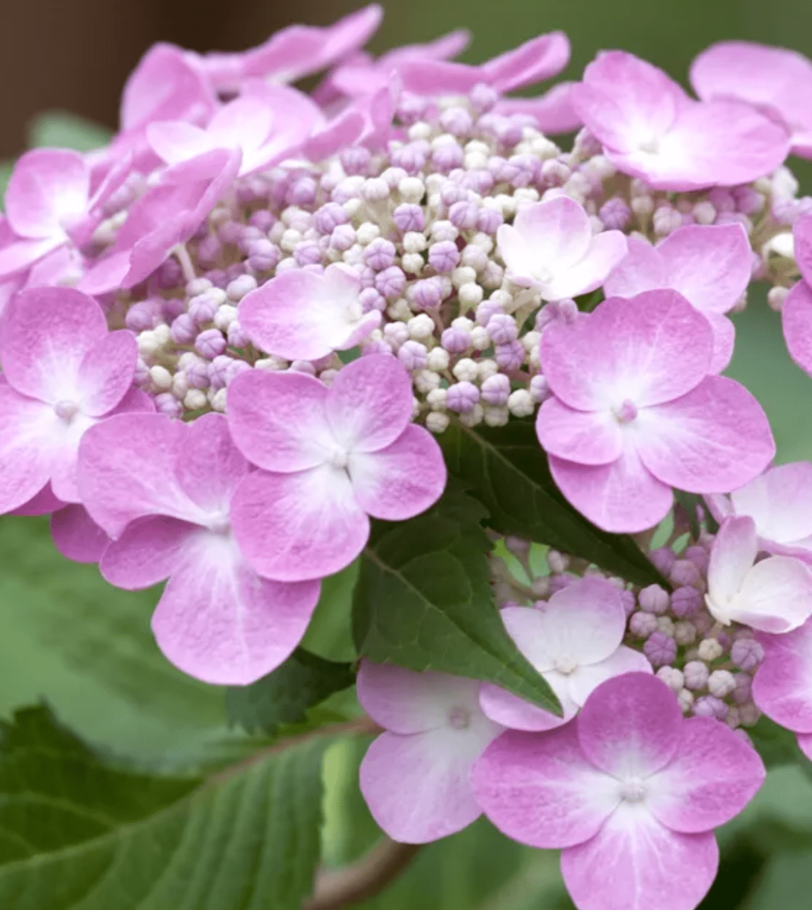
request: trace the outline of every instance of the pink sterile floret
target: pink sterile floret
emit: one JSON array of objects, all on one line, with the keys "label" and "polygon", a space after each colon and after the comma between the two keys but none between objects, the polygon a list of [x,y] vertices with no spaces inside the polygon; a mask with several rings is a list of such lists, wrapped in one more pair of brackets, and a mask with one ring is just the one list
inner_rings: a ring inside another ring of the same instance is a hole
[{"label": "pink sterile floret", "polygon": [[758,633],[757,639],[764,649],[764,657],[755,675],[752,688],[753,698],[758,708],[774,721],[797,734],[798,743],[807,756],[812,760],[812,620],[808,620],[805,624],[786,634],[777,635]]},{"label": "pink sterile floret", "polygon": [[706,501],[718,522],[731,515],[748,516],[753,520],[758,538],[758,549],[771,553],[795,556],[812,563],[812,462],[795,462],[772,467],[743,487],[732,492],[729,496],[719,495],[706,496]]},{"label": "pink sterile floret", "polygon": [[812,376],[812,215],[805,215],[797,220],[793,228],[793,239],[794,255],[799,267],[802,278],[792,289],[784,302],[782,309],[782,327],[789,354],[798,366]]},{"label": "pink sterile floret", "polygon": [[730,186],[749,182],[770,173],[783,162],[789,152],[789,136],[783,127],[748,104],[733,100],[695,101],[660,69],[624,51],[602,52],[586,69],[583,81],[572,89],[572,103],[587,129],[602,143],[606,155],[620,171],[645,179],[653,188],[684,191],[717,185]]},{"label": "pink sterile floret", "polygon": [[357,272],[345,265],[332,264],[321,274],[299,269],[287,270],[250,293],[241,302],[239,308],[240,324],[254,344],[265,352],[291,360],[316,360],[334,352],[355,347],[380,324],[381,314],[376,309],[364,314],[360,300],[361,284]]},{"label": "pink sterile floret", "polygon": [[588,215],[578,203],[566,196],[559,196],[522,209],[512,225],[502,225],[497,232],[499,250],[514,284],[536,287],[545,301],[572,298],[597,289],[627,253],[627,240],[620,231],[609,231],[593,235]]},{"label": "pink sterile floret", "polygon": [[580,910],[694,910],[714,880],[718,863],[718,849],[712,830],[740,813],[761,785],[767,773],[756,751],[722,723],[710,718],[684,718],[673,694],[663,681],[649,675],[631,673],[605,681],[592,694],[576,719],[561,728],[543,733],[507,731],[487,748],[471,772],[474,793],[488,818],[509,837],[538,848],[562,848],[561,867],[567,889]]},{"label": "pink sterile floret", "polygon": [[483,715],[477,702],[478,681],[429,671],[418,673],[394,666],[376,664],[365,660],[361,663],[357,683],[358,698],[364,709],[386,731],[371,744],[360,767],[360,787],[377,824],[394,840],[409,843],[425,843],[462,830],[478,817],[482,810],[474,798],[469,779],[471,766],[487,746],[504,729]]},{"label": "pink sterile floret", "polygon": [[691,83],[698,96],[704,100],[732,98],[747,102],[782,119],[790,132],[793,153],[805,158],[812,158],[812,61],[795,51],[741,41],[716,43],[698,55],[692,64],[690,72]]},{"label": "pink sterile floret", "polygon": [[429,508],[441,495],[447,478],[440,446],[427,430],[412,423],[412,392],[409,374],[397,360],[387,355],[369,355],[352,362],[337,373],[329,389],[313,377],[299,372],[267,373],[257,370],[241,373],[228,388],[227,414],[234,441],[246,458],[262,470],[248,475],[237,490],[232,509],[235,534],[250,563],[262,575],[288,582],[332,574],[350,563],[363,550],[369,535],[369,516],[392,521],[406,520]]},{"label": "pink sterile floret", "polygon": [[182,120],[154,122],[147,127],[147,138],[152,148],[162,160],[171,165],[178,164],[215,149],[238,149],[241,154],[240,177],[264,168],[268,168],[299,148],[316,124],[323,120],[321,113],[309,98],[296,90],[282,86],[269,87],[261,86],[256,89],[254,94],[243,96],[223,106],[217,111],[204,129]]},{"label": "pink sterile floret", "polygon": [[734,347],[734,326],[723,314],[731,310],[742,297],[750,281],[752,268],[752,253],[746,232],[740,223],[714,226],[689,225],[678,229],[654,247],[642,239],[630,238],[628,255],[603,283],[606,296],[632,297],[644,291],[669,288],[678,291],[710,322],[715,336],[711,372],[720,373],[729,363]]},{"label": "pink sterile floret", "polygon": [[0,335],[0,362],[3,380],[0,384],[0,512],[8,512],[28,502],[50,482],[53,493],[62,502],[80,502],[76,481],[77,450],[84,431],[106,417],[125,410],[153,410],[147,395],[133,388],[137,356],[136,338],[127,330],[109,333],[104,315],[97,301],[71,288],[39,288],[20,292],[9,305]]},{"label": "pink sterile floret", "polygon": [[759,547],[755,521],[747,516],[725,518],[712,544],[708,573],[708,590],[706,604],[713,617],[726,625],[735,621],[766,632],[783,633],[796,628],[805,622],[812,613],[812,573],[804,563],[790,556],[772,556],[756,562]]},{"label": "pink sterile floret", "polygon": [[622,644],[626,626],[626,615],[619,591],[605,579],[586,578],[574,582],[553,595],[548,602],[537,607],[506,607],[500,612],[505,626],[521,652],[546,679],[560,701],[564,714],[560,718],[492,684],[483,684],[479,701],[487,716],[509,728],[533,731],[547,730],[562,725],[575,715],[595,688],[606,679],[632,671],[653,672],[645,655]]},{"label": "pink sterile floret", "polygon": [[164,655],[184,672],[214,684],[248,684],[271,671],[286,659],[302,638],[319,595],[318,581],[284,585],[258,576],[245,559],[230,527],[234,493],[251,468],[231,440],[225,416],[208,413],[189,425],[155,413],[151,415],[124,415],[105,421],[85,436],[80,451],[80,483],[82,498],[93,520],[113,539],[102,555],[100,570],[108,582],[126,589],[145,588],[169,578],[152,620],[153,630]]},{"label": "pink sterile floret", "polygon": [[537,436],[549,454],[552,475],[568,500],[598,526],[613,532],[636,532],[657,524],[672,506],[672,487],[698,493],[725,492],[748,483],[767,466],[776,451],[768,422],[756,399],[739,383],[710,373],[714,334],[708,321],[677,291],[648,291],[630,299],[612,298],[568,324],[558,320],[546,328],[542,336],[541,359],[552,396],[543,403],[537,418]]}]

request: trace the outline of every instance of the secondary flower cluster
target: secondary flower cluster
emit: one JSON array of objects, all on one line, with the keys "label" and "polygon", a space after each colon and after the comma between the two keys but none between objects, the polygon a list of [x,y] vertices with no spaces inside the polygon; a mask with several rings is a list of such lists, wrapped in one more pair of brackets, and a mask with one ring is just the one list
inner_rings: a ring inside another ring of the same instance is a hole
[{"label": "secondary flower cluster", "polygon": [[[559,75],[570,55],[565,35],[545,34],[477,67],[450,61],[468,41],[462,32],[372,58],[361,49],[381,17],[373,5],[327,28],[291,27],[245,53],[200,55],[163,43],[148,51],[124,87],[120,130],[109,146],[85,155],[59,148],[23,154],[10,178],[0,230],[0,513],[50,514],[55,544],[70,559],[96,563],[112,585],[135,589],[168,580],[152,621],[159,647],[183,671],[213,683],[248,684],[279,666],[300,642],[319,598],[319,580],[349,565],[367,545],[371,519],[405,521],[435,504],[447,483],[441,436],[453,422],[471,430],[533,418],[555,482],[572,505],[604,531],[639,533],[656,527],[672,510],[674,489],[704,496],[720,530],[650,553],[671,586],[634,589],[572,558],[550,551],[547,575],[533,575],[527,542],[505,540],[512,561],[493,557],[493,581],[506,629],[562,702],[561,719],[490,684],[362,662],[358,696],[385,730],[362,766],[362,787],[381,826],[399,840],[424,841],[461,829],[484,810],[504,832],[534,846],[562,847],[564,875],[579,908],[695,908],[716,873],[714,827],[744,808],[765,770],[742,732],[764,712],[796,733],[812,756],[812,465],[769,467],[776,452],[766,415],[746,388],[723,376],[736,344],[731,314],[745,306],[750,282],[765,281],[795,362],[812,375],[812,207],[783,163],[791,152],[812,158],[812,63],[792,52],[733,42],[708,48],[690,70],[695,99],[657,68],[622,51],[600,53],[577,83],[559,83],[535,98],[511,94]],[[318,72],[323,78],[310,95],[292,84]],[[556,144],[549,136],[577,131],[574,140]]]}]

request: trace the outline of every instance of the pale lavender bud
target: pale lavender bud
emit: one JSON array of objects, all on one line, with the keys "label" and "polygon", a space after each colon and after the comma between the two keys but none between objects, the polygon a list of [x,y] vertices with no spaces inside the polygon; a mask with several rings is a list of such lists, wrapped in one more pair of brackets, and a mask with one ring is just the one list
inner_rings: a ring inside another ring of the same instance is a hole
[{"label": "pale lavender bud", "polygon": [[382,339],[377,340],[367,340],[362,343],[362,355],[378,354],[391,355],[394,353],[391,345]]},{"label": "pale lavender bud", "polygon": [[533,376],[530,382],[530,393],[534,402],[541,403],[549,397],[550,393],[549,383],[545,376],[538,374]]},{"label": "pale lavender bud", "polygon": [[276,221],[274,215],[269,211],[265,209],[261,209],[256,211],[250,216],[249,221],[250,225],[257,228],[265,234],[272,228]]},{"label": "pale lavender bud", "polygon": [[[476,321],[479,325],[487,327],[491,317],[497,314],[501,314],[503,310],[502,304],[498,300],[492,299],[488,299],[481,302],[477,308],[475,315]],[[493,338],[493,333],[490,333]]]},{"label": "pale lavender bud", "polygon": [[397,350],[402,345],[409,339],[409,331],[405,323],[401,322],[393,322],[385,325],[383,329],[385,339],[393,349]]},{"label": "pale lavender bud", "polygon": [[566,183],[572,174],[571,169],[563,162],[555,158],[546,160],[541,164],[540,175],[545,184],[550,187],[559,187]]},{"label": "pale lavender bud", "polygon": [[696,565],[688,559],[677,559],[672,566],[669,574],[669,578],[672,583],[677,586],[695,586],[701,583],[701,578],[700,573]]},{"label": "pale lavender bud", "polygon": [[518,333],[515,319],[509,315],[501,313],[496,313],[488,320],[486,328],[495,345],[508,345],[516,340]]},{"label": "pale lavender bud", "polygon": [[746,215],[751,215],[757,213],[764,206],[764,199],[758,192],[751,187],[747,186],[740,186],[733,188],[732,193],[738,211]]},{"label": "pale lavender bud", "polygon": [[222,245],[220,239],[215,235],[208,235],[201,239],[197,247],[197,260],[199,264],[206,268],[214,266],[218,260],[222,252]]},{"label": "pale lavender bud", "polygon": [[227,374],[233,359],[226,355],[218,355],[210,362],[208,373],[210,386],[214,389],[219,389],[225,387]]},{"label": "pale lavender bud", "polygon": [[378,290],[373,287],[367,287],[362,290],[359,295],[359,301],[362,308],[362,312],[367,313],[376,310],[383,312],[386,308],[386,299],[382,296]]},{"label": "pale lavender bud", "polygon": [[674,615],[681,619],[693,616],[702,606],[703,601],[702,594],[695,587],[678,587],[671,595],[671,610]]},{"label": "pale lavender bud", "polygon": [[456,244],[452,241],[442,241],[437,243],[432,244],[429,250],[429,262],[434,269],[440,273],[448,273],[454,270],[459,263],[460,258],[460,254]]},{"label": "pale lavender bud", "polygon": [[125,321],[127,328],[136,333],[153,329],[163,321],[163,315],[162,298],[152,298],[147,300],[136,303],[130,307],[126,314]]},{"label": "pale lavender bud", "polygon": [[729,710],[729,706],[715,696],[709,695],[699,699],[694,703],[692,711],[695,717],[711,717],[716,719],[722,721],[726,718]]},{"label": "pale lavender bud", "polygon": [[183,412],[183,404],[174,397],[171,393],[159,393],[154,400],[156,409],[159,413],[172,418],[176,418],[181,416]]},{"label": "pale lavender bud", "polygon": [[480,394],[479,389],[472,383],[467,381],[463,381],[450,386],[447,391],[446,405],[448,409],[460,413],[468,413],[472,411],[479,400]]},{"label": "pale lavender bud", "polygon": [[735,676],[736,687],[732,695],[733,701],[739,705],[744,705],[750,701],[752,692],[752,677],[746,673],[740,673]]},{"label": "pale lavender bud", "polygon": [[481,387],[481,395],[484,402],[493,406],[503,406],[507,403],[511,390],[510,380],[505,374],[497,373],[484,380]]},{"label": "pale lavender bud", "polygon": [[375,286],[380,293],[388,299],[396,299],[402,294],[406,284],[406,277],[403,271],[397,266],[391,266],[378,273],[375,278]]},{"label": "pale lavender bud", "polygon": [[650,551],[649,558],[654,565],[662,574],[667,575],[676,558],[674,552],[669,548],[663,547]]},{"label": "pale lavender bud", "polygon": [[631,616],[634,612],[636,607],[636,600],[633,592],[629,590],[624,589],[619,592],[621,601],[623,605],[624,611],[627,618]]},{"label": "pale lavender bud", "polygon": [[411,125],[425,118],[430,109],[433,105],[426,99],[417,95],[409,94],[404,94],[399,98],[397,109],[397,115],[399,120],[407,126]]},{"label": "pale lavender bud", "polygon": [[509,535],[505,537],[505,545],[508,551],[518,556],[523,556],[529,552],[530,546],[530,540],[513,535]]},{"label": "pale lavender bud", "polygon": [[685,685],[688,689],[697,690],[703,689],[707,684],[709,676],[709,671],[707,666],[704,662],[697,660],[687,662],[684,667]]},{"label": "pale lavender bud", "polygon": [[488,208],[482,208],[479,212],[477,220],[477,229],[482,232],[491,235],[495,235],[498,229],[502,224],[504,220],[501,212]]},{"label": "pale lavender bud", "polygon": [[239,374],[252,369],[251,365],[244,361],[240,360],[232,360],[224,372],[224,377],[226,386]]},{"label": "pale lavender bud", "polygon": [[569,586],[576,581],[575,577],[563,574],[558,574],[549,577],[548,587],[550,595],[551,595]]},{"label": "pale lavender bud", "polygon": [[380,237],[372,241],[365,249],[363,255],[364,262],[376,271],[382,271],[393,265],[395,261],[396,251],[394,244],[384,238]]},{"label": "pale lavender bud", "polygon": [[308,375],[315,376],[317,371],[313,363],[309,361],[301,360],[295,360],[290,365],[289,372],[303,373]]},{"label": "pale lavender bud", "polygon": [[411,301],[418,307],[422,309],[433,309],[440,305],[444,296],[444,290],[441,282],[435,278],[422,279],[413,284],[411,288]]},{"label": "pale lavender bud", "polygon": [[631,211],[626,201],[619,197],[614,197],[606,201],[599,211],[599,216],[605,227],[611,230],[625,230],[629,225],[631,218]]},{"label": "pale lavender bud", "polygon": [[364,199],[370,202],[375,203],[382,202],[388,199],[391,191],[389,183],[382,177],[374,177],[367,180],[364,184],[362,192]]},{"label": "pale lavender bud", "polygon": [[403,168],[399,167],[389,167],[380,174],[380,179],[386,184],[390,191],[396,190],[401,182],[409,176]]},{"label": "pale lavender bud", "polygon": [[411,371],[425,369],[427,362],[427,348],[422,344],[413,340],[406,341],[399,349],[397,356],[401,363],[406,369]]},{"label": "pale lavender bud", "polygon": [[530,155],[520,155],[513,155],[507,162],[507,167],[510,172],[506,179],[513,187],[518,188],[526,187],[535,182],[539,175],[540,169],[540,164],[537,158]]},{"label": "pale lavender bud", "polygon": [[320,246],[314,241],[303,241],[297,244],[293,252],[294,259],[298,265],[302,267],[321,263],[322,259],[322,252]]},{"label": "pale lavender bud", "polygon": [[376,272],[369,266],[361,262],[355,263],[353,267],[357,274],[360,280],[360,284],[362,289],[374,287],[376,278]]},{"label": "pale lavender bud", "polygon": [[473,170],[464,172],[461,181],[461,185],[465,188],[473,191],[484,197],[490,193],[494,186],[494,180],[491,174],[486,170]]},{"label": "pale lavender bud", "polygon": [[[449,208],[458,202],[463,202],[468,200],[469,196],[468,192],[459,184],[449,180],[444,183],[440,189],[440,199],[444,206]],[[436,222],[432,227],[432,233],[436,238],[437,234],[438,226]],[[448,238],[439,238],[443,240]]]},{"label": "pale lavender bud", "polygon": [[524,360],[525,352],[521,343],[516,341],[505,344],[497,344],[494,349],[495,353],[495,359],[500,368],[508,372],[512,372],[520,369]]},{"label": "pale lavender bud", "polygon": [[473,88],[470,93],[469,99],[475,111],[480,114],[485,113],[493,108],[499,100],[499,93],[492,87],[484,83],[478,83]]},{"label": "pale lavender bud", "polygon": [[471,347],[472,341],[470,332],[464,329],[453,327],[449,327],[443,331],[441,338],[441,346],[450,353],[462,353]]},{"label": "pale lavender bud", "polygon": [[729,189],[720,187],[715,187],[708,192],[708,199],[714,206],[719,213],[732,213],[736,211],[736,202],[733,195]]},{"label": "pale lavender bud", "polygon": [[586,129],[581,129],[576,136],[573,147],[573,153],[582,158],[592,158],[602,153],[602,147],[597,138]]},{"label": "pale lavender bud", "polygon": [[336,203],[330,201],[317,210],[314,216],[314,221],[316,229],[322,234],[327,235],[331,234],[336,227],[347,223],[349,219],[343,207]]},{"label": "pale lavender bud", "polygon": [[656,676],[664,682],[676,695],[680,692],[684,685],[684,679],[682,671],[676,668],[669,666],[663,666],[657,671]]},{"label": "pale lavender bud", "polygon": [[629,619],[629,629],[632,634],[639,638],[647,638],[657,630],[657,622],[656,617],[652,614],[641,612],[634,612]]},{"label": "pale lavender bud", "polygon": [[310,206],[315,201],[318,187],[316,182],[312,177],[306,176],[302,176],[295,181],[289,189],[287,197],[288,204],[300,206]]},{"label": "pale lavender bud", "polygon": [[652,614],[660,615],[667,612],[669,605],[669,595],[661,586],[654,584],[646,587],[641,590],[638,596],[638,601],[641,609]]},{"label": "pale lavender bud", "polygon": [[476,228],[477,224],[479,210],[478,206],[471,202],[463,201],[453,203],[449,210],[449,219],[459,230],[472,230]]},{"label": "pale lavender bud", "polygon": [[234,321],[228,326],[227,333],[228,344],[236,349],[247,347],[250,343],[250,338],[238,321]]},{"label": "pale lavender bud", "polygon": [[453,170],[462,166],[464,159],[464,154],[463,150],[457,142],[448,142],[441,145],[432,152],[432,166],[435,171],[442,174],[448,174]]},{"label": "pale lavender bud", "polygon": [[471,131],[473,123],[470,113],[464,107],[452,107],[447,109],[440,115],[440,124],[445,131],[457,137],[462,137],[468,135]]},{"label": "pale lavender bud", "polygon": [[764,657],[764,650],[761,644],[752,638],[742,638],[733,643],[730,654],[732,662],[739,668],[746,671],[750,671],[755,669],[760,664]]},{"label": "pale lavender bud", "polygon": [[335,228],[330,235],[330,247],[340,252],[344,252],[352,247],[356,242],[356,230],[349,224],[342,224]]},{"label": "pale lavender bud", "polygon": [[201,389],[206,389],[210,386],[209,364],[201,359],[197,359],[186,365],[184,372],[186,376],[187,382],[190,388]]},{"label": "pale lavender bud", "polygon": [[419,205],[411,204],[401,204],[393,211],[393,220],[400,231],[404,233],[411,232],[421,232],[425,224],[425,218],[423,210]]},{"label": "pale lavender bud", "polygon": [[222,354],[226,347],[226,340],[221,332],[217,329],[210,329],[202,332],[198,335],[195,341],[195,348],[202,356],[210,360]]},{"label": "pale lavender bud", "polygon": [[143,359],[139,356],[136,362],[136,366],[134,376],[134,383],[140,387],[143,387],[149,384],[150,378],[150,368]]},{"label": "pale lavender bud", "polygon": [[218,301],[223,299],[222,296],[218,298],[214,296],[219,293],[219,289],[213,288],[212,290],[192,299],[189,304],[189,315],[196,325],[199,326],[207,322],[211,322],[219,306]]},{"label": "pale lavender bud", "polygon": [[669,664],[675,659],[677,651],[677,645],[673,638],[669,637],[662,632],[656,631],[650,635],[643,647],[643,652],[649,660],[653,667],[657,667]]},{"label": "pale lavender bud", "polygon": [[355,146],[343,150],[340,155],[341,163],[346,173],[350,175],[363,175],[367,173],[371,159],[371,153],[365,148],[361,146]]},{"label": "pale lavender bud", "polygon": [[704,574],[707,572],[709,561],[709,553],[703,546],[691,546],[685,549],[685,557],[689,560],[696,566],[700,573]]},{"label": "pale lavender bud", "polygon": [[170,330],[170,337],[175,344],[185,345],[193,342],[197,334],[197,328],[193,319],[189,314],[183,313],[173,320]]},{"label": "pale lavender bud", "polygon": [[412,175],[418,174],[422,169],[426,162],[426,157],[430,148],[425,141],[417,141],[408,144],[394,151],[392,155],[392,161],[395,166],[403,169],[407,174]]},{"label": "pale lavender bud", "polygon": [[164,262],[154,274],[153,279],[159,288],[168,290],[185,284],[183,273],[180,265],[174,257],[172,257]]},{"label": "pale lavender bud", "polygon": [[653,218],[653,222],[654,232],[660,236],[665,236],[670,234],[682,225],[683,221],[682,214],[678,211],[669,205],[661,205],[654,211]]},{"label": "pale lavender bud", "polygon": [[276,267],[282,257],[281,251],[277,246],[266,239],[252,241],[250,245],[248,263],[251,268],[258,272],[269,271]]}]

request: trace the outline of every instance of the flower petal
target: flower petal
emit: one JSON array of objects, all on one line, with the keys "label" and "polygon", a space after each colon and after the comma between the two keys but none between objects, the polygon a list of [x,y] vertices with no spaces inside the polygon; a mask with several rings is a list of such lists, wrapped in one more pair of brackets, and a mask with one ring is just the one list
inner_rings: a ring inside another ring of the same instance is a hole
[{"label": "flower petal", "polygon": [[746,575],[734,610],[730,615],[731,619],[765,632],[786,633],[804,624],[812,613],[812,573],[807,565],[794,557],[784,556],[773,556],[757,563]]},{"label": "flower petal", "polygon": [[800,281],[792,289],[784,302],[782,309],[782,325],[784,337],[790,357],[804,371],[812,376],[812,289],[804,281]]},{"label": "flower petal", "polygon": [[50,530],[57,550],[66,558],[79,563],[99,563],[111,538],[91,519],[84,506],[77,504],[69,504],[53,512],[50,523]]},{"label": "flower petal", "polygon": [[536,419],[536,432],[540,443],[547,452],[560,458],[588,465],[607,465],[621,457],[623,450],[623,438],[618,420],[611,411],[580,411],[569,407],[557,398],[553,397],[543,402]]},{"label": "flower petal", "polygon": [[748,572],[754,564],[758,551],[758,543],[754,521],[747,517],[730,517],[723,520],[711,548],[708,571],[708,604],[711,612],[725,610],[727,606],[738,594]]},{"label": "flower petal", "polygon": [[781,544],[790,544],[812,535],[812,462],[795,462],[772,467],[745,486],[731,493],[730,498],[735,514],[749,516],[754,520],[759,537]]},{"label": "flower petal", "polygon": [[548,300],[560,300],[577,297],[595,290],[602,285],[615,266],[622,261],[627,251],[627,239],[620,231],[610,230],[598,234],[592,237],[589,247],[584,256],[564,272],[556,274],[552,281],[538,284],[542,298]]},{"label": "flower petal", "polygon": [[5,195],[5,206],[10,224],[18,236],[29,238],[41,238],[65,235],[61,219],[85,215],[87,210],[90,186],[90,174],[82,156],[76,152],[65,149],[40,148],[31,150],[20,157],[11,175]]},{"label": "flower petal", "polygon": [[568,269],[583,258],[589,248],[593,237],[587,214],[581,205],[566,196],[560,196],[522,208],[517,215],[513,225],[500,227],[497,235],[499,250],[509,270],[519,277],[537,278],[536,271],[540,265],[554,272]]},{"label": "flower petal", "polygon": [[50,406],[18,394],[10,385],[3,382],[0,386],[0,513],[9,512],[25,504],[43,489],[51,478],[54,459],[53,447],[48,443],[57,432],[58,419]]},{"label": "flower petal", "polygon": [[752,692],[755,703],[770,718],[788,729],[805,734],[812,734],[812,622],[808,621],[801,626],[787,633],[778,635],[761,633],[756,636],[764,649],[765,656],[757,670],[753,682]]},{"label": "flower petal", "polygon": [[196,525],[173,518],[160,516],[138,519],[130,524],[117,539],[109,542],[100,563],[101,574],[112,585],[127,590],[138,590],[152,586],[167,579],[180,564],[183,551],[191,535],[200,530]]},{"label": "flower petal", "polygon": [[130,389],[133,383],[138,354],[137,342],[131,331],[119,330],[100,337],[87,352],[81,362],[77,377],[77,390],[82,411],[92,417],[101,417],[116,408]]},{"label": "flower petal", "polygon": [[233,442],[225,415],[211,413],[203,415],[190,424],[190,428],[183,443],[183,451],[177,463],[175,475],[180,486],[202,509],[225,516],[229,510],[231,497],[238,484],[249,471],[249,464]]},{"label": "flower petal", "polygon": [[568,688],[571,699],[576,707],[582,707],[593,691],[606,680],[628,673],[653,673],[652,667],[644,654],[622,644],[610,655],[597,663],[580,666],[568,679]]}]

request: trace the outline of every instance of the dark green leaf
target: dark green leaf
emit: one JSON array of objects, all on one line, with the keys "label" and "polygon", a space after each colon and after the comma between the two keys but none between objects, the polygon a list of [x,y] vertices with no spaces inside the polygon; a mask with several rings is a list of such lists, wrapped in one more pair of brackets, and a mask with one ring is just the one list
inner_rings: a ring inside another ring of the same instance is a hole
[{"label": "dark green leaf", "polygon": [[432,670],[493,682],[546,709],[560,714],[560,706],[548,684],[519,652],[505,630],[494,601],[488,560],[491,544],[481,524],[488,514],[482,505],[451,483],[441,501],[433,509],[411,520],[393,525],[378,523],[363,555],[361,573],[355,594],[354,631],[358,652],[374,661],[396,664],[415,671]]},{"label": "dark green leaf", "polygon": [[747,731],[762,759],[768,768],[773,766],[794,763],[800,764],[803,768],[808,765],[809,761],[799,748],[795,734],[769,719],[766,715],[762,715],[756,724]]},{"label": "dark green leaf", "polygon": [[250,732],[258,730],[272,736],[281,724],[297,724],[305,719],[307,709],[319,703],[332,694],[352,686],[356,679],[349,664],[329,661],[299,648],[277,669],[251,685],[239,687],[229,687],[226,691],[226,708],[230,721],[241,726]]},{"label": "dark green leaf", "polygon": [[57,147],[74,149],[83,152],[91,151],[109,144],[114,131],[102,125],[67,111],[55,110],[40,113],[29,123],[28,138],[29,147]]},{"label": "dark green leaf", "polygon": [[812,851],[808,850],[775,855],[767,862],[757,883],[747,899],[740,905],[743,910],[809,910],[812,887]]},{"label": "dark green leaf", "polygon": [[631,538],[624,535],[613,535],[598,529],[566,502],[559,492],[550,475],[546,457],[538,442],[532,421],[512,421],[503,427],[493,428],[482,426],[467,428],[458,423],[452,424],[440,438],[450,474],[460,479],[490,512],[488,524],[501,533],[521,536],[587,560],[629,581],[644,585],[655,583],[670,587]]},{"label": "dark green leaf", "polygon": [[319,853],[322,758],[328,739],[299,743],[235,766],[209,779],[148,776],[119,768],[103,760],[69,732],[58,726],[47,708],[18,711],[13,724],[3,726],[0,775],[0,905],[5,910],[281,910],[300,910],[302,899],[309,893]]},{"label": "dark green leaf", "polygon": [[356,560],[340,572],[323,579],[321,583],[321,595],[302,642],[304,648],[328,660],[351,662],[357,658],[355,647],[352,637],[352,608],[353,592],[357,581],[360,568],[360,560]]}]

